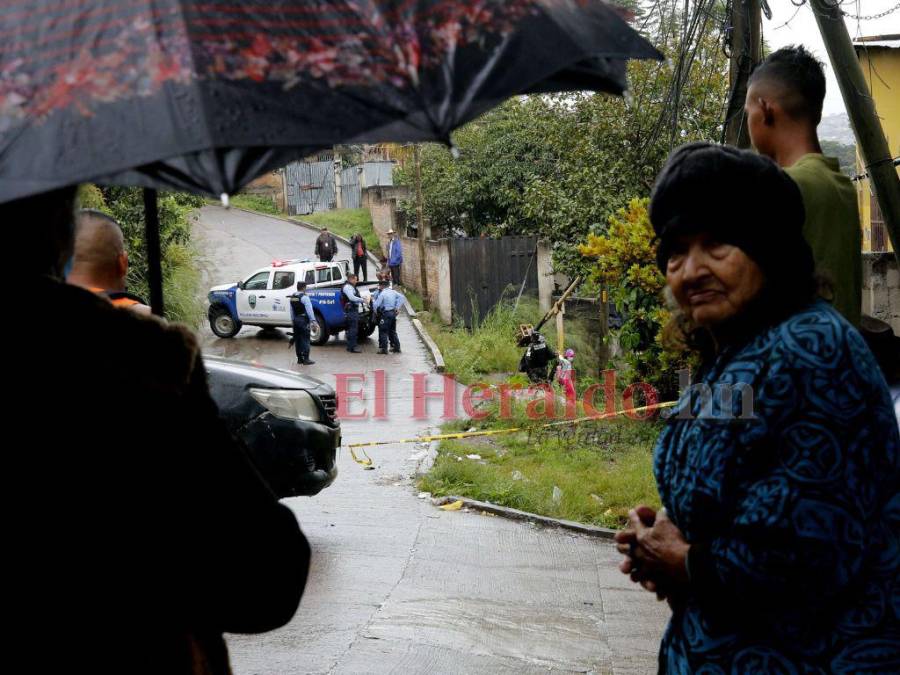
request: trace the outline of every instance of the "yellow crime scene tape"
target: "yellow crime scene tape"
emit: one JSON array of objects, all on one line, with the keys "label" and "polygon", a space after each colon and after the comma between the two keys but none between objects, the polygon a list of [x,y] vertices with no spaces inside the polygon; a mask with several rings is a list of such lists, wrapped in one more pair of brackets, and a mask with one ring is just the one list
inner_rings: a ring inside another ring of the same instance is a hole
[{"label": "yellow crime scene tape", "polygon": [[621,415],[662,409],[675,406],[677,401],[666,402],[609,413],[578,418],[556,421],[530,428],[526,427],[513,427],[500,429],[421,436],[404,439],[384,441],[376,441],[348,444],[347,446],[354,461],[366,468],[373,468],[373,461],[363,449],[361,458],[357,456],[355,449],[367,447],[400,444],[432,442],[438,440],[452,440],[475,437],[508,434],[536,429],[542,429],[560,426],[575,425],[590,421],[596,421],[613,418]]}]

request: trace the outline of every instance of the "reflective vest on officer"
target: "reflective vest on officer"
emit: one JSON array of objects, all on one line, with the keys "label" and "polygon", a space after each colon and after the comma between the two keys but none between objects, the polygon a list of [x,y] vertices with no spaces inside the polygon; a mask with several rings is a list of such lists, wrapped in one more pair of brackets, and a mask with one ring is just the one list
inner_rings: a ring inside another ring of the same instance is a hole
[{"label": "reflective vest on officer", "polygon": [[124,291],[109,291],[104,289],[91,287],[90,290],[99,295],[107,297],[114,306],[127,308],[137,305],[146,305],[147,303],[140,297]]}]

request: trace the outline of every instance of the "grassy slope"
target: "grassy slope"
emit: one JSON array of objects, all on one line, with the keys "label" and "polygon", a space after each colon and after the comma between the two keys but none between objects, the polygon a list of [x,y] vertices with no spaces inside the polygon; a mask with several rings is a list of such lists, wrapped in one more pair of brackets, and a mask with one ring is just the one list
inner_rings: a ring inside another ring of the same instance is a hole
[{"label": "grassy slope", "polygon": [[330,231],[348,239],[357,233],[362,234],[369,251],[379,256],[381,249],[380,243],[372,225],[370,212],[364,208],[357,209],[342,209],[294,217],[297,219],[321,227],[328,227]]},{"label": "grassy slope", "polygon": [[[442,442],[433,470],[420,480],[419,487],[436,495],[461,495],[544,515],[609,527],[618,527],[624,524],[628,509],[640,503],[658,507],[659,499],[652,473],[652,447],[660,428],[659,423],[617,419],[581,425],[575,432],[572,428],[537,431],[485,438]],[[447,430],[465,428],[469,422],[447,425]],[[554,500],[554,486],[561,491],[560,499]],[[494,422],[486,427],[502,426],[503,422]],[[480,460],[466,458],[472,454],[480,455]]]},{"label": "grassy slope", "polygon": [[[461,495],[545,515],[611,527],[623,525],[628,509],[640,503],[658,506],[658,496],[652,473],[652,449],[661,424],[619,418],[570,427],[485,438],[443,442],[433,470],[420,481],[420,488],[436,495]],[[525,381],[522,375],[508,376],[517,371],[522,349],[515,345],[514,336],[519,323],[536,323],[540,315],[536,300],[524,296],[516,309],[512,299],[500,304],[473,332],[461,326],[443,326],[428,315],[422,315],[428,329],[443,353],[448,369],[462,383],[513,381]],[[525,418],[520,407],[513,420],[498,420],[495,415],[481,422],[461,421],[444,425],[446,432],[464,430],[475,424],[479,429],[536,425]],[[585,331],[576,321],[567,321],[567,346],[574,346],[582,363],[597,363]],[[584,370],[577,380],[580,391],[596,380]],[[545,336],[555,349],[555,331],[551,325]],[[554,486],[563,493],[557,502],[553,499]],[[480,460],[467,459],[468,454],[479,454]]]}]

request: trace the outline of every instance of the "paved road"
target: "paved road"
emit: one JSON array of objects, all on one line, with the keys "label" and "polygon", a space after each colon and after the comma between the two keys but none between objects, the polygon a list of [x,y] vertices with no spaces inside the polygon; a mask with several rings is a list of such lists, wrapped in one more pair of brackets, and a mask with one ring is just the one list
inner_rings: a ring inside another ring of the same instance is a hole
[{"label": "paved road", "polygon": [[[235,673],[515,673],[560,672],[655,673],[655,654],[666,616],[665,606],[636,590],[614,570],[618,558],[610,543],[473,513],[441,511],[418,497],[412,479],[426,449],[415,445],[394,445],[372,452],[377,469],[363,472],[342,449],[339,458],[340,475],[334,485],[316,497],[287,500],[312,544],[314,557],[309,583],[298,613],[288,626],[261,636],[228,636]],[[440,416],[440,400],[429,408],[435,420],[412,420],[412,373],[430,371],[431,364],[406,315],[398,321],[403,354],[378,356],[374,339],[362,343],[363,355],[348,356],[340,339],[313,350],[310,373],[333,384],[335,372],[366,373],[370,384],[378,367],[388,370],[389,421],[344,421],[344,442],[407,437],[429,431]],[[216,207],[204,207],[195,228],[204,261],[204,274],[210,284],[234,281],[275,259],[310,255],[316,233],[279,220]],[[234,340],[217,339],[206,327],[202,333],[205,352],[299,370],[282,331],[274,335],[246,327]]]}]

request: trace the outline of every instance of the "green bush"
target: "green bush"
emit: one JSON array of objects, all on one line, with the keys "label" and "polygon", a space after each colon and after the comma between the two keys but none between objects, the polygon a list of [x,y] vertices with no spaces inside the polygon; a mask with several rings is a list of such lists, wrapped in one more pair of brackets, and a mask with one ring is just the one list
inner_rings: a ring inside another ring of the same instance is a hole
[{"label": "green bush", "polygon": [[671,317],[663,298],[665,279],[657,267],[655,254],[654,233],[649,220],[647,199],[633,199],[628,205],[609,218],[608,232],[603,235],[589,235],[587,243],[579,247],[581,254],[596,261],[592,269],[592,277],[596,281],[607,286],[617,309],[623,315],[624,323],[618,331],[619,342],[630,371],[626,376],[632,381],[646,382],[654,386],[665,400],[675,397],[678,390],[678,370],[691,367],[692,362],[686,353],[668,348],[662,341],[662,330]]},{"label": "green bush", "polygon": [[[205,303],[200,292],[200,275],[196,260],[196,253],[191,242],[191,227],[188,217],[191,212],[205,203],[202,197],[182,193],[160,192],[158,198],[164,296],[166,316],[170,320],[182,322],[194,328],[198,326],[203,316]],[[129,268],[127,282],[129,291],[149,300],[148,272],[142,188],[102,187],[87,185],[79,190],[80,205],[84,208],[94,208],[110,214],[122,227],[129,258]]]}]

